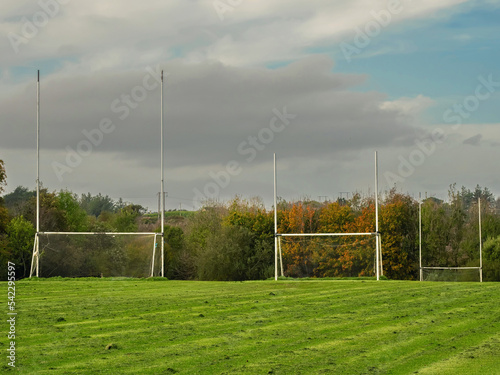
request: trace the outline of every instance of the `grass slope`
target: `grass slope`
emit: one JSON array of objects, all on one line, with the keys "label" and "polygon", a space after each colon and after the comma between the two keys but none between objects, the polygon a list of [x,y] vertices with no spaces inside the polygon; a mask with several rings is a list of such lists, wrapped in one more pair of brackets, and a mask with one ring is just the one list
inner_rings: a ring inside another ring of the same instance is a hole
[{"label": "grass slope", "polygon": [[[12,370],[0,363],[1,373],[48,374],[410,374],[500,374],[500,283],[431,283],[427,282],[331,280],[236,282],[193,282],[149,280],[74,279],[44,280],[25,280],[16,282],[17,326],[17,368]],[[7,337],[3,335],[0,348],[7,349]]]}]

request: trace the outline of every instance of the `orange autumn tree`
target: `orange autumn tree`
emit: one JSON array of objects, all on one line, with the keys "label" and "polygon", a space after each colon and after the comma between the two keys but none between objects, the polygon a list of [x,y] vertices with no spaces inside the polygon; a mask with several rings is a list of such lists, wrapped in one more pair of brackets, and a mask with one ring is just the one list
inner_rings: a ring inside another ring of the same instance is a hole
[{"label": "orange autumn tree", "polygon": [[[355,261],[353,265],[352,273],[358,276],[373,276],[375,272],[374,267],[375,256],[376,240],[374,236],[358,236],[351,238],[350,246],[355,257]],[[373,200],[369,200],[367,205],[361,208],[361,213],[357,216],[355,221],[349,229],[350,232],[363,233],[371,233],[375,232],[375,206]]]},{"label": "orange autumn tree", "polygon": [[[309,245],[309,241],[303,237],[282,237],[282,246],[283,260],[287,276],[298,277],[309,277],[314,275],[314,270],[316,266],[313,260],[313,250]],[[317,230],[316,219],[317,213],[315,208],[307,202],[296,202],[284,206],[278,216],[279,218],[278,233],[312,233]]]},{"label": "orange autumn tree", "polygon": [[[290,237],[282,238],[282,246],[286,275],[294,277],[353,277],[374,275],[375,251],[376,244],[374,236],[345,236],[339,237]],[[335,202],[324,205],[310,202],[301,202],[290,204],[283,202],[278,213],[279,221],[278,233],[375,233],[375,206],[372,198],[360,199],[347,201]],[[410,197],[391,189],[379,210],[379,220],[382,244],[384,275],[394,279],[410,279],[416,276],[418,258],[418,244],[417,240],[418,230],[417,214],[418,204]]]},{"label": "orange autumn tree", "polygon": [[380,229],[382,241],[382,247],[384,275],[391,279],[414,279],[417,277],[418,263],[418,205],[410,196],[398,193],[392,188],[380,209]]},{"label": "orange autumn tree", "polygon": [[[353,276],[353,267],[356,261],[356,255],[349,243],[349,239],[345,237],[320,237],[312,240],[314,260],[317,265],[314,274],[319,277],[344,276]],[[342,205],[337,202],[333,202],[322,208],[319,217],[318,233],[344,233],[349,231],[355,220],[355,215],[350,205]]]}]

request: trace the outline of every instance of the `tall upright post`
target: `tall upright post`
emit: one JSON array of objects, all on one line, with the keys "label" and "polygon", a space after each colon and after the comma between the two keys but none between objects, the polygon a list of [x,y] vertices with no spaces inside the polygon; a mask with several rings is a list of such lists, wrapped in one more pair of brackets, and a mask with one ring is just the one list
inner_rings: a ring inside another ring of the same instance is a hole
[{"label": "tall upright post", "polygon": [[478,208],[479,214],[478,212],[479,220],[479,240],[480,260],[480,282],[484,281],[483,280],[482,260],[482,232],[481,213],[481,201],[479,196],[478,201]]},{"label": "tall upright post", "polygon": [[379,229],[378,206],[378,160],[377,151],[375,151],[375,218],[376,224],[375,222],[376,229],[375,227],[376,233],[376,279],[379,280],[380,278],[380,266],[379,262],[380,258],[379,251]]},{"label": "tall upright post", "polygon": [[274,153],[274,229],[275,251],[275,280],[278,280],[278,247],[277,226],[277,180],[276,159],[276,153]]},{"label": "tall upright post", "polygon": [[37,197],[36,199],[37,203],[36,212],[36,237],[35,241],[36,247],[36,276],[39,277],[39,255],[40,257],[39,248],[39,243],[40,221],[40,165],[40,109],[40,69],[37,72],[37,169],[36,192]]},{"label": "tall upright post", "polygon": [[422,203],[420,199],[419,200],[419,277],[420,281],[423,281],[422,258],[422,216],[421,218]]},{"label": "tall upright post", "polygon": [[383,276],[383,261],[382,252],[383,254],[382,247],[382,243],[381,236],[379,233],[378,238],[379,242],[379,246],[380,264],[380,276]]},{"label": "tall upright post", "polygon": [[155,259],[156,253],[155,255],[156,250],[157,242],[156,243],[157,237],[156,233],[154,236],[153,253],[152,259],[151,272],[150,277],[154,277],[154,271]]},{"label": "tall upright post", "polygon": [[283,277],[284,275],[283,263],[282,254],[281,241],[281,237],[279,237],[278,240],[279,253],[280,263],[281,276]]},{"label": "tall upright post", "polygon": [[160,162],[161,168],[161,264],[161,276],[164,277],[164,240],[165,242],[164,233],[164,215],[165,211],[164,190],[164,137],[163,112],[163,69],[161,72],[161,85],[160,89],[161,91],[160,95],[161,105],[160,125],[161,129],[160,131],[161,135],[161,164]]}]

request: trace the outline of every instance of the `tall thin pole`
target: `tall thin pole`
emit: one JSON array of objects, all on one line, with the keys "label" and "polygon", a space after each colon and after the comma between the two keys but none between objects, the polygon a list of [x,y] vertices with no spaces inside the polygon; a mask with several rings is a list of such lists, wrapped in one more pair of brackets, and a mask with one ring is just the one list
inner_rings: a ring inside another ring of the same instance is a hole
[{"label": "tall thin pole", "polygon": [[40,172],[40,161],[39,163],[40,155],[40,69],[37,72],[37,169],[36,192],[37,196],[36,219],[36,265],[36,276],[39,277],[39,246],[38,235],[40,231],[40,180],[39,176]]},{"label": "tall thin pole", "polygon": [[163,109],[163,69],[161,72],[161,94],[160,92],[161,108],[160,122],[161,130],[160,129],[161,137],[161,196],[161,264],[162,262],[161,269],[161,276],[164,277],[164,240],[165,242],[164,233],[164,214],[165,210],[164,191],[164,139]]},{"label": "tall thin pole", "polygon": [[380,275],[383,276],[383,259],[382,252],[383,254],[382,247],[382,243],[381,236],[379,233],[378,238],[379,242],[379,246],[380,264]]},{"label": "tall thin pole", "polygon": [[380,258],[379,253],[379,229],[378,206],[378,160],[377,151],[375,151],[375,209],[376,241],[376,279],[379,280],[380,278],[380,267],[379,262]]},{"label": "tall thin pole", "polygon": [[155,256],[155,255],[157,243],[157,236],[155,233],[154,237],[153,252],[152,260],[151,271],[151,272],[150,276],[153,277],[154,275]]},{"label": "tall thin pole", "polygon": [[276,159],[276,153],[274,153],[274,226],[275,248],[275,280],[279,279],[278,278],[278,246],[277,225],[277,180]]},{"label": "tall thin pole", "polygon": [[283,265],[282,254],[281,241],[281,237],[278,238],[279,246],[279,255],[280,261],[281,275],[283,278],[284,274]]},{"label": "tall thin pole", "polygon": [[481,213],[481,201],[479,196],[478,200],[479,222],[479,239],[480,259],[480,282],[484,281],[483,280],[482,263],[482,232]]},{"label": "tall thin pole", "polygon": [[422,208],[422,203],[420,199],[419,201],[419,277],[420,281],[423,281],[422,259],[422,218],[421,214]]}]

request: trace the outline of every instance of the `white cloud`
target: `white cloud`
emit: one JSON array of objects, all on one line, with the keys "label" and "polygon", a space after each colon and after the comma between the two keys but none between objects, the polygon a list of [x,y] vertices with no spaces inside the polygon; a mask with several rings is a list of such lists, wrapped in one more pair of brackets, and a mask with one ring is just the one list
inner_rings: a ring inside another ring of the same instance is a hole
[{"label": "white cloud", "polygon": [[404,116],[415,116],[421,113],[421,112],[434,104],[434,102],[431,98],[425,97],[421,95],[416,96],[418,97],[412,98],[403,97],[396,100],[388,101],[381,103],[380,108],[383,110],[396,112]]}]

